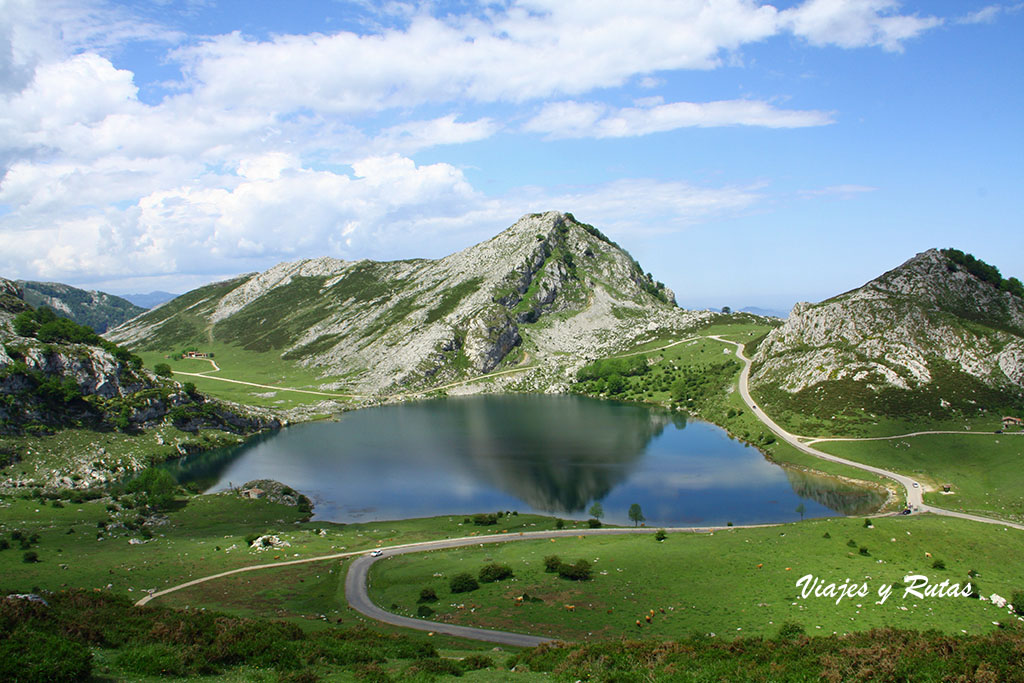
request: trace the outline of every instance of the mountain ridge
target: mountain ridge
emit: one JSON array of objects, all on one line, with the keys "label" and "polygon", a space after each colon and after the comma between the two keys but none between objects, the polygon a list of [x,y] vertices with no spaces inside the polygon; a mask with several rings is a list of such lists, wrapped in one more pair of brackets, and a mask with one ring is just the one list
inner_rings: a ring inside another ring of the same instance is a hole
[{"label": "mountain ridge", "polygon": [[29,304],[35,307],[43,305],[50,307],[60,316],[69,318],[77,323],[88,326],[100,334],[129,320],[147,310],[122,297],[95,290],[84,290],[61,283],[29,281],[21,280],[17,282],[23,292],[23,299]]},{"label": "mountain ridge", "polygon": [[811,393],[822,409],[836,407],[839,399],[832,394],[846,394],[850,409],[884,412],[896,410],[900,394],[922,393],[921,398],[931,404],[920,406],[924,412],[937,415],[950,409],[971,412],[1024,399],[1024,298],[986,281],[959,264],[946,252],[930,248],[860,287],[815,304],[798,302],[784,325],[769,333],[757,347],[751,378],[752,388],[771,393],[775,404],[812,408]]},{"label": "mountain ridge", "polygon": [[674,305],[674,294],[643,271],[630,255],[596,229],[563,212],[529,214],[488,240],[440,259],[411,259],[387,262],[347,261],[326,257],[279,264],[264,272],[245,275],[190,292],[108,333],[109,338],[137,349],[170,349],[182,344],[227,343],[255,351],[271,352],[330,376],[347,376],[341,384],[354,391],[379,394],[426,386],[524,365],[524,360],[549,367],[554,358],[603,355],[645,330],[682,329],[709,315],[683,311]]}]

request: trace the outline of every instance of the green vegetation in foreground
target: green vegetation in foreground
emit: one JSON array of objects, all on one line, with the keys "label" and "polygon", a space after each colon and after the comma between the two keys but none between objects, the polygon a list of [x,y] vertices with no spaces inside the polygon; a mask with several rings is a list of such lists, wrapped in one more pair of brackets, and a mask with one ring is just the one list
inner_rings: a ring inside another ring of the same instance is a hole
[{"label": "green vegetation in foreground", "polygon": [[[652,535],[568,537],[555,541],[528,541],[397,556],[375,563],[371,573],[371,595],[377,604],[408,616],[416,616],[420,591],[428,587],[437,593],[436,620],[584,641],[636,638],[660,639],[679,638],[697,632],[728,640],[741,636],[774,636],[783,623],[796,623],[812,635],[841,634],[884,627],[976,634],[994,631],[993,622],[1015,621],[1016,617],[986,601],[959,597],[905,597],[898,587],[883,605],[876,604],[879,585],[901,583],[908,574],[923,574],[932,582],[975,583],[984,595],[998,594],[1007,598],[1024,586],[1018,560],[1024,550],[1024,532],[952,518],[919,516],[877,518],[870,529],[859,519],[834,518],[768,528],[722,530],[711,534],[670,533],[662,543]],[[839,602],[827,597],[801,597],[795,581],[809,573],[829,583],[849,581],[868,584],[872,594]],[[448,579],[461,571],[475,573],[491,562],[510,566],[515,578],[485,585],[469,593],[451,595]],[[545,558],[553,554],[571,563],[583,558],[592,563],[592,581],[569,581],[545,570]],[[946,569],[933,567],[941,559]]]},{"label": "green vegetation in foreground", "polygon": [[1024,634],[1019,627],[985,636],[945,636],[940,634],[884,629],[844,637],[838,636],[809,638],[791,629],[773,639],[747,638],[725,643],[697,635],[676,642],[624,641],[579,645],[568,644],[544,646],[524,651],[509,661],[517,671],[551,672],[564,681],[596,680],[629,682],[668,681],[869,681],[1021,681],[1023,663],[1020,655]]},{"label": "green vegetation in foreground", "polygon": [[[215,371],[210,361],[180,358],[181,349],[137,352],[147,367],[152,368],[161,363],[169,364],[178,381],[194,383],[199,390],[212,396],[244,404],[284,409],[331,400],[345,401],[345,389],[321,389],[322,384],[345,381],[344,377],[322,377],[314,370],[281,358],[279,353],[271,351],[253,351],[223,343],[210,343],[195,347],[200,351],[213,353],[219,372]],[[265,385],[273,388],[262,388],[221,381],[217,377]],[[322,392],[329,395],[307,394],[282,390],[287,388]],[[206,373],[210,378],[176,374],[179,372]]]},{"label": "green vegetation in foreground", "polygon": [[468,652],[459,657],[441,657],[434,639],[424,634],[391,635],[359,627],[330,627],[325,623],[303,625],[279,621],[245,619],[203,610],[177,610],[161,607],[134,608],[129,600],[110,593],[75,590],[43,594],[42,600],[0,599],[0,678],[14,681],[56,683],[88,680],[97,675],[102,680],[128,680],[228,675],[231,679],[269,681],[315,681],[326,675],[332,680],[390,680],[391,676],[431,681],[434,674],[456,676],[498,667],[491,653]]},{"label": "green vegetation in foreground", "polygon": [[[712,339],[700,338],[674,345],[671,339],[659,338],[640,348],[656,349],[671,343],[669,348],[647,351],[641,355],[626,355],[597,361],[581,369],[578,382],[572,389],[584,395],[647,403],[680,410],[723,427],[732,436],[757,447],[773,461],[786,465],[868,483],[875,487],[885,487],[892,491],[891,510],[899,505],[903,495],[888,479],[876,477],[859,469],[825,461],[805,453],[776,438],[754,413],[750,412],[736,388],[742,365],[735,355],[735,346]],[[740,342],[755,339],[772,328],[745,322],[729,325],[721,322],[694,334],[714,334]],[[611,373],[599,378],[593,374],[611,368]]]},{"label": "green vegetation in foreground", "polygon": [[[852,442],[821,442],[814,445],[817,449],[859,462],[892,469],[915,477],[926,489],[925,502],[938,507],[965,512],[998,517],[1018,522],[1024,521],[1024,434],[927,435],[880,441]],[[941,493],[944,483],[952,485],[950,494]]]}]

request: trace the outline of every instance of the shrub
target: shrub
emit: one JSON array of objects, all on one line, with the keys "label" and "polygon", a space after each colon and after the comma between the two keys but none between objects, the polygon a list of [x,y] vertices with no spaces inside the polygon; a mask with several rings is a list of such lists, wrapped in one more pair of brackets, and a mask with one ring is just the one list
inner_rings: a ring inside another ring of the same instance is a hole
[{"label": "shrub", "polygon": [[452,593],[458,593],[469,592],[478,589],[479,585],[476,579],[470,573],[460,573],[451,578],[450,583],[450,589]]},{"label": "shrub", "polygon": [[788,621],[790,622],[784,622],[780,627],[778,633],[778,639],[783,639],[788,640],[797,638],[805,633],[804,628],[800,623]]},{"label": "shrub", "polygon": [[438,598],[434,589],[429,587],[421,589],[419,597],[417,603],[437,602]]},{"label": "shrub", "polygon": [[663,529],[659,529],[655,535],[655,540],[661,542],[659,541],[664,541],[667,537],[667,532]]},{"label": "shrub", "polygon": [[159,363],[154,366],[153,372],[157,375],[163,377],[170,377],[174,374],[169,364],[165,363]]},{"label": "shrub", "polygon": [[942,570],[947,569],[944,561],[940,559],[935,559],[932,564],[932,568]]},{"label": "shrub", "polygon": [[0,680],[15,681],[30,683],[57,683],[90,680],[92,671],[91,652],[83,645],[59,636],[30,628],[25,624],[0,639]]},{"label": "shrub", "polygon": [[480,583],[491,583],[513,577],[513,571],[510,566],[496,563],[492,563],[484,566],[480,571],[479,576]]},{"label": "shrub", "polygon": [[1019,615],[1024,616],[1024,591],[1020,590],[1014,590],[1011,595],[1011,603],[1014,609],[1014,612]]},{"label": "shrub", "polygon": [[562,563],[561,559],[555,555],[544,557],[545,571],[549,573],[556,573],[561,565]]},{"label": "shrub", "polygon": [[591,579],[592,568],[590,562],[585,559],[581,559],[572,565],[565,563],[560,564],[558,568],[558,573],[560,577],[576,581],[585,581]]},{"label": "shrub", "polygon": [[864,556],[868,556],[869,554],[867,546],[860,546],[859,551],[860,554]]},{"label": "shrub", "polygon": [[852,548],[857,548],[857,544],[853,539],[849,539],[846,545]]},{"label": "shrub", "polygon": [[23,558],[23,563],[36,563],[40,561],[38,557],[38,553],[34,551],[29,551],[24,553]]},{"label": "shrub", "polygon": [[489,668],[493,668],[495,665],[494,661],[489,657],[485,655],[470,655],[465,657],[460,661],[460,665],[463,671],[471,671]]},{"label": "shrub", "polygon": [[151,643],[123,649],[117,653],[116,662],[119,666],[133,673],[144,676],[183,676],[188,672],[180,650],[164,643]]},{"label": "shrub", "polygon": [[556,519],[555,524],[556,529],[562,530],[565,526],[565,521],[559,518],[560,519]]},{"label": "shrub", "polygon": [[484,526],[497,524],[498,518],[496,514],[493,513],[489,514],[479,513],[472,516],[473,525]]},{"label": "shrub", "polygon": [[429,618],[435,614],[435,610],[428,606],[424,604],[420,604],[417,609],[417,616],[421,618]]},{"label": "shrub", "polygon": [[448,675],[457,677],[462,676],[463,670],[458,662],[450,659],[438,658],[416,660],[407,670],[407,674],[414,675],[424,673],[429,679],[434,675]]},{"label": "shrub", "polygon": [[599,519],[593,518],[587,520],[588,527],[592,529],[601,528],[602,523]]},{"label": "shrub", "polygon": [[828,539],[832,538],[831,537],[830,533],[826,531],[823,535],[823,538]]}]

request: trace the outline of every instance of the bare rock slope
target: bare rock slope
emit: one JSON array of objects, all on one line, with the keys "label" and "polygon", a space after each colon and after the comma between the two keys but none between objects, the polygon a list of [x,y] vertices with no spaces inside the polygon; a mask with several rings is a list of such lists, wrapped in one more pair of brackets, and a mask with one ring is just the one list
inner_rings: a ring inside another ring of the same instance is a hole
[{"label": "bare rock slope", "polygon": [[[1020,401],[1024,390],[1024,303],[1017,280],[1002,281],[998,273],[986,280],[954,258],[960,252],[932,250],[924,252],[858,289],[817,304],[797,303],[785,324],[771,332],[758,347],[750,384],[780,406],[813,412],[861,410],[894,414],[911,412],[976,411]],[[1008,289],[1000,283],[1017,283]]]}]

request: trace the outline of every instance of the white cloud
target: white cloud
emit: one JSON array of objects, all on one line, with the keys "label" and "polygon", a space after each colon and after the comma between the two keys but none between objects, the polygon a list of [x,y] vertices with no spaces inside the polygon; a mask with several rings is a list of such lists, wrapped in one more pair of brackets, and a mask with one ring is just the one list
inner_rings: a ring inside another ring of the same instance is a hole
[{"label": "white cloud", "polygon": [[[781,109],[761,100],[665,103],[656,95],[623,109],[569,98],[630,83],[650,90],[664,84],[662,73],[682,69],[713,69],[730,62],[740,48],[790,30],[814,44],[894,48],[938,21],[900,14],[895,3],[881,0],[810,0],[784,13],[756,0],[515,0],[465,16],[431,17],[422,6],[388,7],[404,26],[364,34],[279,35],[260,41],[236,33],[188,43],[181,34],[130,15],[130,5],[107,5],[98,0],[0,0],[0,207],[0,273],[35,278],[98,279],[149,274],[236,272],[269,265],[271,260],[316,255],[438,255],[481,238],[532,208],[573,210],[625,230],[641,225],[680,226],[754,205],[760,196],[749,188],[702,189],[684,184],[631,179],[567,193],[522,190],[491,198],[483,197],[453,165],[414,163],[408,155],[430,147],[481,141],[519,124],[520,106],[540,109],[524,128],[554,137],[624,137],[693,126],[803,127],[829,124],[832,113]],[[115,56],[134,40],[183,45],[169,54],[169,65],[182,67],[182,80],[158,103],[139,100],[139,83]],[[483,116],[470,108],[494,103]]]},{"label": "white cloud", "polygon": [[903,42],[942,24],[942,20],[936,17],[897,14],[900,4],[895,0],[807,0],[802,5],[779,13],[780,25],[814,45],[834,45],[845,48],[880,46],[889,51],[901,51]]},{"label": "white cloud", "polygon": [[422,149],[442,145],[457,144],[478,141],[488,138],[495,134],[499,128],[498,124],[488,117],[469,122],[458,122],[455,113],[450,115],[430,120],[404,122],[381,131],[370,144],[377,152],[397,152],[409,154]]},{"label": "white cloud", "polygon": [[989,5],[957,19],[957,23],[964,24],[972,24],[993,23],[1001,14],[1018,12],[1024,9],[1024,3],[1018,3],[1013,5],[1003,5],[997,4]]},{"label": "white cloud", "polygon": [[[229,272],[248,262],[264,268],[278,261],[312,255],[360,256],[402,239],[415,226],[417,216],[459,215],[479,206],[481,199],[457,169],[446,164],[418,166],[410,159],[397,156],[369,158],[353,164],[352,175],[298,168],[287,156],[271,154],[241,161],[239,170],[244,176],[232,187],[207,187],[197,184],[152,192],[125,210],[95,210],[85,218],[60,220],[22,234],[10,215],[0,217],[0,236],[7,247],[0,256],[0,273],[24,273],[27,267],[39,277],[81,279],[92,273],[123,276],[170,273],[181,270],[195,272]],[[426,236],[413,234],[414,242]]]},{"label": "white cloud", "polygon": [[524,125],[524,131],[547,133],[549,138],[579,138],[584,137],[607,138],[636,136],[688,127],[757,126],[771,128],[795,128],[827,125],[833,122],[832,114],[826,112],[777,109],[769,103],[753,100],[734,100],[698,103],[684,102],[661,104],[655,99],[637,101],[638,107],[617,109],[596,103],[558,102],[545,105],[538,114]]}]

